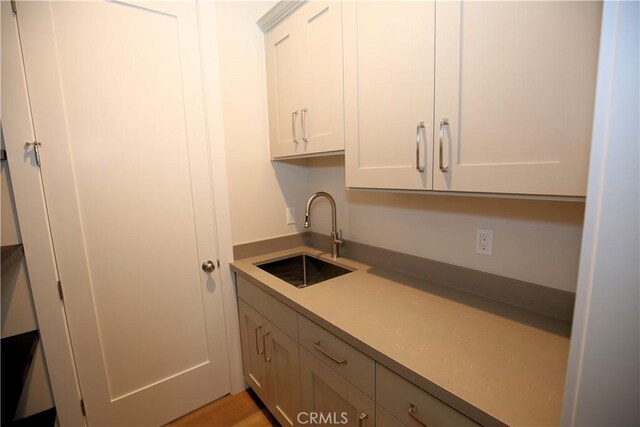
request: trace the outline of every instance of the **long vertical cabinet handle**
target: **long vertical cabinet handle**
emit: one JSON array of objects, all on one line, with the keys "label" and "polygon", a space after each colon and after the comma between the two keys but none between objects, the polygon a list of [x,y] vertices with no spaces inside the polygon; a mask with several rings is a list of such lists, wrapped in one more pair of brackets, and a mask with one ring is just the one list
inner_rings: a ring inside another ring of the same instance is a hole
[{"label": "long vertical cabinet handle", "polygon": [[255,330],[255,341],[257,354],[261,355],[264,351],[264,344],[262,350],[260,350],[258,334],[260,329],[262,328],[262,326],[258,326]]},{"label": "long vertical cabinet handle", "polygon": [[420,121],[416,128],[416,168],[418,172],[425,172],[425,168],[423,164],[421,167],[420,160],[420,140],[421,130],[425,129],[424,121]]},{"label": "long vertical cabinet handle", "polygon": [[263,334],[262,335],[262,340],[264,355],[263,355],[265,362],[270,362],[271,360],[271,358],[267,356],[266,347],[266,338],[269,334],[269,332],[268,331]]},{"label": "long vertical cabinet handle", "polygon": [[296,120],[298,113],[297,109],[296,111],[292,112],[292,128],[293,142],[296,144],[300,143],[299,142],[297,138],[296,131]]},{"label": "long vertical cabinet handle", "polygon": [[307,143],[308,141],[306,134],[307,134],[306,129],[306,122],[307,108],[305,108],[301,110],[301,126],[302,136],[301,138],[303,142]]},{"label": "long vertical cabinet handle", "polygon": [[444,165],[443,152],[444,127],[449,125],[448,118],[443,118],[440,123],[439,132],[439,169],[443,172],[448,172],[448,165]]}]

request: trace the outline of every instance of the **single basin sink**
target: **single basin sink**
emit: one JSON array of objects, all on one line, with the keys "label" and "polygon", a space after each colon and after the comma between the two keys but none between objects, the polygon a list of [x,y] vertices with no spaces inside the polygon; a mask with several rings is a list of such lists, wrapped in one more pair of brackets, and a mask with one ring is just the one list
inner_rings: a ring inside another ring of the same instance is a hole
[{"label": "single basin sink", "polygon": [[298,288],[302,288],[316,284],[351,272],[350,270],[334,264],[306,254],[301,254],[273,261],[258,265],[258,267],[265,271]]}]

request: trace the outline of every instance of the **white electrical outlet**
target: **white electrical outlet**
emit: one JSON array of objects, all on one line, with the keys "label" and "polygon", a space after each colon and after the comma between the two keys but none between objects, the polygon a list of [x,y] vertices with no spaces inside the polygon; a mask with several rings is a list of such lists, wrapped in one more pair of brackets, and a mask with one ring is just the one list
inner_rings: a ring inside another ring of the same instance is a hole
[{"label": "white electrical outlet", "polygon": [[296,223],[295,222],[295,208],[291,207],[287,207],[286,210],[286,222],[288,225]]},{"label": "white electrical outlet", "polygon": [[476,253],[489,256],[492,256],[493,252],[493,230],[481,229],[477,229],[476,242]]}]

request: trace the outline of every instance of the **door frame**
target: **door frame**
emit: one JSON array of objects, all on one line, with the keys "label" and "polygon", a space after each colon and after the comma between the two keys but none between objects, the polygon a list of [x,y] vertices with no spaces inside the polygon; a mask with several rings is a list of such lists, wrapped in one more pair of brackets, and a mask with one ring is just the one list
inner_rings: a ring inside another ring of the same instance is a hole
[{"label": "door frame", "polygon": [[87,425],[80,406],[81,395],[67,326],[64,306],[58,294],[57,286],[58,276],[41,178],[32,156],[25,156],[24,142],[35,140],[31,117],[31,109],[27,90],[16,17],[12,11],[9,2],[1,2],[2,38],[2,128],[9,167],[11,171],[15,202],[31,287],[31,292],[51,386],[58,418],[61,425]]},{"label": "door frame", "polygon": [[207,123],[207,132],[210,154],[210,165],[214,203],[222,284],[224,314],[229,358],[231,386],[230,393],[236,394],[246,389],[243,372],[236,288],[230,266],[233,259],[233,243],[231,233],[230,206],[229,201],[225,143],[223,120],[217,29],[215,2],[202,1],[196,0],[200,35],[200,55],[203,73],[203,86]]},{"label": "door frame", "polygon": [[[588,420],[594,424],[625,425],[636,424],[640,418],[637,407],[638,385],[638,309],[638,250],[639,246],[637,209],[638,205],[638,127],[628,126],[638,120],[638,97],[633,100],[626,93],[637,93],[638,77],[638,62],[628,52],[638,50],[637,16],[640,9],[637,3],[616,1],[603,3],[601,35],[589,174],[577,288],[565,385],[563,406],[560,424],[564,426],[578,426]],[[607,400],[611,395],[622,396]],[[635,376],[636,380],[624,381]],[[600,375],[606,369],[606,376]]]},{"label": "door frame", "polygon": [[[16,16],[12,12],[10,2],[2,2],[2,70],[3,90],[2,103],[3,121],[2,125],[16,202],[16,206],[31,284],[31,290],[60,426],[87,425],[80,406],[81,394],[63,305],[58,294],[57,284],[58,276],[45,199],[39,172],[30,155],[25,155],[24,142],[34,140],[28,91],[21,52]],[[221,98],[215,3],[196,1],[200,42],[200,56],[203,79],[202,86],[204,96],[209,157],[209,165],[222,284],[222,292],[226,337],[229,356],[230,393],[235,394],[246,388],[243,377],[235,286],[229,264],[233,258]],[[21,2],[17,2],[18,16]]]}]

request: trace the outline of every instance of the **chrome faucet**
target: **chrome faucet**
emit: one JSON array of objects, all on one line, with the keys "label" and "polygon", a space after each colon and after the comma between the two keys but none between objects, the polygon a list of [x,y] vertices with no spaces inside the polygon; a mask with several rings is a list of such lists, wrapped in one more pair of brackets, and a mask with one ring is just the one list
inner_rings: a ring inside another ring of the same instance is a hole
[{"label": "chrome faucet", "polygon": [[304,228],[309,228],[310,224],[310,208],[313,201],[319,197],[325,197],[330,202],[332,217],[332,231],[331,235],[332,245],[332,258],[335,259],[339,257],[339,246],[343,244],[344,242],[342,238],[342,230],[337,231],[336,212],[336,206],[335,201],[331,195],[325,192],[316,192],[311,195],[307,202],[305,215]]}]

